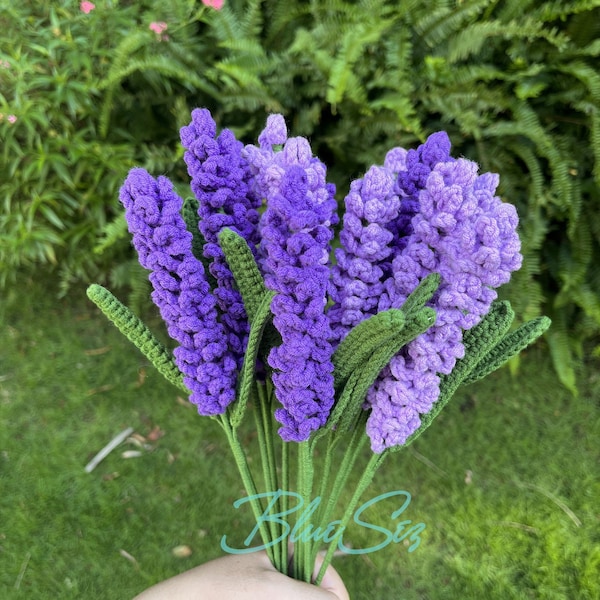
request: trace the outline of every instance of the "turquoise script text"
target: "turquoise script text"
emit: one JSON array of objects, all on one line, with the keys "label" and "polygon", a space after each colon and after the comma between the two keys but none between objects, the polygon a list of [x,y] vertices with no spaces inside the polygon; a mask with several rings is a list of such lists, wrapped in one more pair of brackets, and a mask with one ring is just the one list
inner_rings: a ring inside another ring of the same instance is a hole
[{"label": "turquoise script text", "polygon": [[[279,490],[273,492],[266,492],[238,499],[232,504],[236,509],[256,499],[266,499],[268,503],[253,529],[244,541],[244,548],[233,548],[227,542],[227,535],[222,535],[221,548],[228,553],[241,554],[259,551],[279,543],[289,537],[289,541],[293,543],[297,542],[320,541],[327,544],[337,539],[338,550],[348,554],[366,554],[380,550],[392,543],[398,543],[405,540],[409,541],[408,552],[414,551],[420,544],[420,535],[427,526],[423,523],[412,524],[412,520],[403,520],[396,522],[410,504],[411,496],[407,491],[398,490],[382,494],[366,502],[355,511],[353,517],[354,523],[377,534],[382,539],[377,544],[364,548],[352,548],[344,545],[343,534],[346,527],[341,525],[341,520],[333,520],[324,527],[315,527],[309,521],[321,503],[321,497],[316,497],[306,506],[301,496],[294,492]],[[365,510],[381,501],[393,497],[403,498],[403,504],[389,515],[394,524],[392,529],[373,524],[362,518]],[[277,523],[282,527],[280,536],[266,544],[251,546],[262,524]],[[276,512],[276,506],[283,496],[295,501],[284,511]],[[293,528],[285,518],[294,513],[299,514]]]}]

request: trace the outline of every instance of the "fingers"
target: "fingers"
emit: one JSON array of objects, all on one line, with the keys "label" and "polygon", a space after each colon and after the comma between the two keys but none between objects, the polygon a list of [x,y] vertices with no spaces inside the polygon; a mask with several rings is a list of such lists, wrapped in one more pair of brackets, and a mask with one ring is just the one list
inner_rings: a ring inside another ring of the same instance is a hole
[{"label": "fingers", "polygon": [[[277,571],[271,563],[266,552],[254,552],[247,554],[225,556],[209,562],[168,580],[162,582],[139,595],[136,600],[242,600],[271,600],[271,598],[284,598],[288,600],[349,600],[349,595],[339,575],[332,566],[328,567],[322,584],[318,586],[295,580]],[[323,562],[323,556],[318,556],[316,564],[315,578]]]},{"label": "fingers", "polygon": [[[339,600],[349,600],[349,594],[340,576],[332,565],[329,565],[326,570],[325,574],[321,583],[320,587],[336,595]],[[324,559],[324,555],[320,553],[316,557],[315,568],[313,574],[313,581],[317,578]]]}]

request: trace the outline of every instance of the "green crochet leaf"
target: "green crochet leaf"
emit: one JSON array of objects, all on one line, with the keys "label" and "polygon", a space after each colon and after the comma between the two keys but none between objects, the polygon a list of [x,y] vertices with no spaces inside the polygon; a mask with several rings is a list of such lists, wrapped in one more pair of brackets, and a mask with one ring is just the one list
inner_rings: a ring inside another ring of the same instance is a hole
[{"label": "green crochet leaf", "polygon": [[471,373],[486,355],[499,343],[509,330],[514,318],[514,313],[508,301],[493,302],[489,311],[477,325],[463,334],[463,344],[465,348],[465,353],[463,358],[457,361],[455,367],[449,375],[440,375],[440,397],[434,406],[435,414],[430,418],[433,419],[437,415],[456,390]]},{"label": "green crochet leaf", "polygon": [[399,335],[403,328],[406,320],[404,312],[398,309],[389,309],[372,316],[352,328],[345,338],[341,341],[332,357],[334,372],[335,387],[340,389],[347,380],[352,372],[359,366],[365,363],[368,358],[379,347],[389,339],[391,334],[395,333]]},{"label": "green crochet leaf", "polygon": [[419,310],[428,302],[439,287],[441,279],[439,273],[431,273],[425,277],[407,298],[402,306],[402,310],[407,314],[410,314]]},{"label": "green crochet leaf", "polygon": [[[333,358],[335,384],[337,389],[341,388],[358,366],[365,364],[374,353],[376,349],[387,342],[391,337],[395,340],[405,340],[402,346],[424,331],[420,329],[423,316],[420,312],[436,291],[440,283],[440,276],[436,273],[432,273],[423,279],[415,289],[408,297],[400,309],[390,309],[376,314],[361,322],[351,330],[337,348]],[[403,334],[404,325],[412,322]],[[420,315],[414,320],[412,316]]]},{"label": "green crochet leaf", "polygon": [[391,358],[404,346],[429,328],[435,322],[436,314],[432,308],[424,307],[406,319],[405,324],[399,334],[395,332],[373,349],[372,354],[350,374],[349,378],[331,413],[325,429],[336,428],[345,431],[353,427],[361,410],[368,390],[386,365],[390,362]]},{"label": "green crochet leaf", "polygon": [[239,377],[239,381],[237,399],[231,411],[230,422],[232,427],[235,428],[241,424],[248,401],[252,393],[253,385],[255,377],[255,368],[262,337],[266,326],[270,322],[271,316],[270,308],[275,292],[271,291],[266,291],[263,295],[254,314],[251,324],[249,336],[243,364]]},{"label": "green crochet leaf", "polygon": [[507,335],[482,359],[468,376],[464,379],[464,384],[472,383],[486,376],[503,365],[511,358],[519,353],[544,333],[551,324],[551,320],[547,317],[543,316],[532,320],[522,325],[516,330]]},{"label": "green crochet leaf", "polygon": [[223,228],[219,234],[219,242],[242,297],[246,313],[251,323],[261,303],[267,290],[251,250],[243,237],[228,228]]},{"label": "green crochet leaf", "polygon": [[421,426],[403,444],[387,450],[391,452],[399,451],[412,443],[427,429],[453,396],[456,390],[477,364],[498,342],[506,334],[514,318],[514,313],[508,301],[494,302],[489,312],[477,325],[463,334],[463,343],[465,347],[465,356],[458,361],[450,374],[440,376],[440,395],[430,411],[421,417]]},{"label": "green crochet leaf", "polygon": [[157,339],[148,328],[128,307],[123,304],[107,289],[97,284],[91,284],[87,290],[87,295],[113,323],[144,355],[163,376],[168,381],[189,395],[189,391],[183,383],[183,378],[173,359],[171,352],[161,343]]}]

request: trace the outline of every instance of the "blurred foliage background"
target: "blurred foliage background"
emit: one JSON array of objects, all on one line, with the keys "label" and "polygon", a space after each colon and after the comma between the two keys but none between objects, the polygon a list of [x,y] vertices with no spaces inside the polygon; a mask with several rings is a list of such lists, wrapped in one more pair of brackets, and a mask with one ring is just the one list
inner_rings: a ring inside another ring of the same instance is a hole
[{"label": "blurred foliage background", "polygon": [[[87,14],[75,0],[8,2],[0,1],[0,143],[0,281],[9,295],[21,277],[43,271],[55,271],[63,293],[75,282],[108,281],[114,286],[134,283],[140,278],[117,204],[118,189],[129,168],[136,164],[170,176],[184,188],[186,180],[178,134],[194,107],[207,106],[221,126],[231,128],[243,141],[254,141],[270,111],[284,113],[292,134],[307,136],[337,185],[339,200],[370,164],[382,162],[387,149],[394,146],[415,147],[434,131],[447,129],[454,144],[454,153],[478,161],[483,169],[501,173],[500,194],[519,208],[525,262],[506,292],[523,321],[544,313],[554,320],[547,338],[559,379],[574,393],[578,392],[574,366],[600,332],[600,156],[600,0],[559,1],[555,0],[325,0],[321,1],[227,0],[219,11],[195,0],[152,1],[98,0]],[[168,25],[159,35],[149,26],[156,21]]]}]

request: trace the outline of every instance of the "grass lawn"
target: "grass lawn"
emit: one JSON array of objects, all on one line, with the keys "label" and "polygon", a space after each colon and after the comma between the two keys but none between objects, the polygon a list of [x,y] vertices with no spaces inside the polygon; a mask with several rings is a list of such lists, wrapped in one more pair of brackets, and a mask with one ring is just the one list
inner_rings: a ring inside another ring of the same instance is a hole
[{"label": "grass lawn", "polygon": [[[21,300],[10,309],[3,308],[0,335],[0,598],[87,598],[128,599],[151,584],[220,555],[220,536],[249,532],[253,525],[249,511],[235,510],[231,502],[245,495],[222,431],[212,420],[201,417],[88,302],[83,289],[74,289],[66,300],[57,301],[38,284],[21,289]],[[524,355],[519,376],[513,379],[505,369],[459,394],[424,435],[407,451],[395,455],[381,469],[364,500],[392,490],[407,490],[413,498],[403,517],[427,525],[414,552],[401,542],[367,555],[339,557],[334,561],[354,599],[498,599],[599,599],[600,595],[600,381],[597,362],[580,366],[580,398],[573,398],[556,382],[543,342]],[[123,443],[91,473],[84,472],[85,463],[111,439],[127,427],[133,427],[139,443]],[[369,519],[393,530],[390,514],[397,506],[391,498],[373,507]],[[356,527],[346,536],[356,548],[380,542],[381,534]],[[188,546],[192,555],[179,557],[173,551],[180,546]],[[122,453],[134,451],[140,456],[125,458]]]}]

